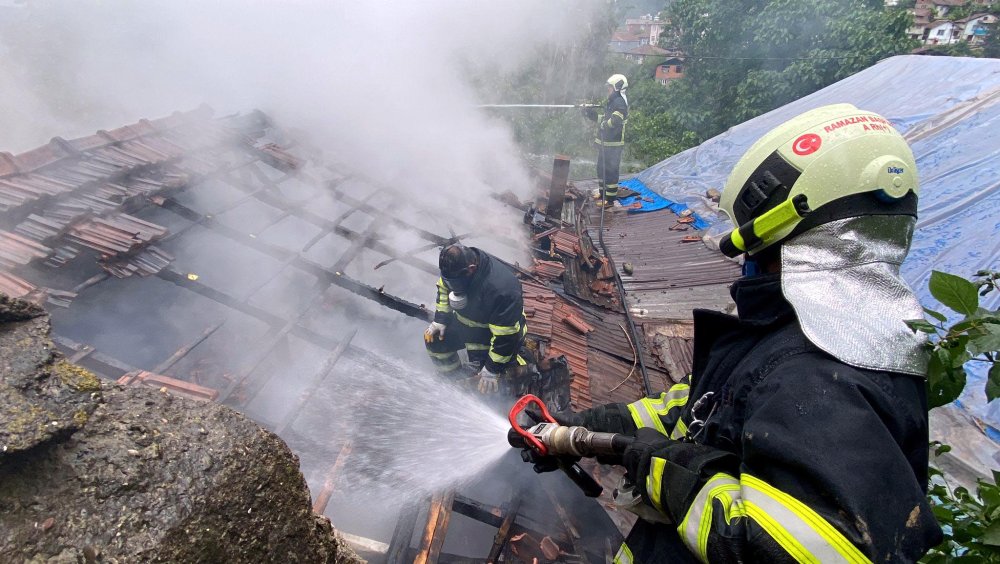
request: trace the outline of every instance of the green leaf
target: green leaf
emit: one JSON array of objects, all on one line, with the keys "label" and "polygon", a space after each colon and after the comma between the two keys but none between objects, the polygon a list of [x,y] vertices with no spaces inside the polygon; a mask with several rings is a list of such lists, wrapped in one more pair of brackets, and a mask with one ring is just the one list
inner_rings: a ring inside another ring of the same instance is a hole
[{"label": "green leaf", "polygon": [[936,456],[940,456],[951,451],[952,447],[949,445],[942,444],[936,448],[934,452]]},{"label": "green leaf", "polygon": [[988,525],[983,534],[981,540],[983,544],[1000,547],[1000,521],[994,521]]},{"label": "green leaf", "polygon": [[980,329],[976,331],[976,334],[971,336],[969,351],[974,355],[978,355],[987,352],[1000,351],[1000,324],[990,323],[984,323]]},{"label": "green leaf", "polygon": [[923,310],[926,314],[939,321],[943,323],[947,321],[947,317],[943,314],[925,307]]},{"label": "green leaf", "polygon": [[959,396],[965,387],[966,377],[964,370],[952,368],[952,356],[950,350],[938,348],[933,352],[928,367],[928,404],[930,409],[951,403]]},{"label": "green leaf", "polygon": [[958,276],[938,271],[933,271],[930,280],[929,289],[933,297],[952,310],[965,315],[970,315],[977,311],[979,303],[979,298],[976,286],[971,282]]},{"label": "green leaf", "polygon": [[932,508],[932,512],[936,520],[941,524],[953,524],[955,521],[955,516],[952,510],[944,506],[938,505],[934,505]]},{"label": "green leaf", "polygon": [[938,328],[930,323],[923,319],[912,319],[904,321],[910,329],[916,332],[922,332],[932,334],[937,334]]},{"label": "green leaf", "polygon": [[1000,363],[993,363],[988,373],[985,389],[986,396],[988,402],[1000,397]]}]

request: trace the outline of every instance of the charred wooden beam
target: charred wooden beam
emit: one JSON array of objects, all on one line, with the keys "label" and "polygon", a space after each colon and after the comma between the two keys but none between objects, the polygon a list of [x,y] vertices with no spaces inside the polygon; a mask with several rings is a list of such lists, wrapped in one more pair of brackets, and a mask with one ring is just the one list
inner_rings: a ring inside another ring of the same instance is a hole
[{"label": "charred wooden beam", "polygon": [[[253,191],[253,197],[282,211],[291,211],[294,216],[299,219],[353,241],[362,236],[358,232],[351,230],[304,207],[305,203],[298,204],[290,202],[279,195],[263,190]],[[370,239],[364,246],[391,257],[399,257],[400,261],[436,276],[439,272],[436,266],[414,257],[407,257],[393,248],[375,239]],[[446,239],[419,229],[404,222],[388,217],[387,221],[408,229],[416,231],[421,235],[428,234],[432,236],[435,243],[440,244]],[[351,198],[347,203],[372,215],[379,215],[382,211],[357,199]],[[220,179],[241,190],[247,192],[248,188],[223,175]]]},{"label": "charred wooden beam", "polygon": [[488,525],[495,527],[499,527],[503,521],[503,512],[501,508],[483,503],[464,496],[460,494],[456,494],[453,503],[453,509],[455,512]]},{"label": "charred wooden beam", "polygon": [[199,213],[173,200],[164,200],[164,207],[178,213],[187,218],[199,223],[228,238],[281,261],[290,261],[290,264],[319,278],[324,278],[333,284],[399,312],[423,320],[429,320],[432,313],[424,307],[395,296],[351,278],[341,271],[331,270],[296,253],[279,246],[265,242],[225,225],[213,218]]},{"label": "charred wooden beam", "polygon": [[[230,401],[236,389],[247,384],[250,378],[271,353],[285,343],[289,334],[294,332],[304,317],[311,311],[312,307],[324,294],[330,285],[326,280],[320,280],[313,286],[312,297],[295,318],[286,320],[281,327],[272,325],[270,330],[262,338],[264,345],[258,348],[254,360],[239,378],[235,378],[221,394],[220,402],[225,403]],[[337,343],[331,344],[322,338],[322,344],[317,342],[321,336],[317,334],[315,338],[302,337],[311,343],[330,350],[336,348]],[[256,395],[256,391],[243,398],[238,398],[234,403],[239,406],[245,405]],[[263,389],[267,379],[255,387],[257,391]]]},{"label": "charred wooden beam", "polygon": [[351,341],[357,333],[356,328],[340,341],[338,345],[331,353],[324,363],[317,375],[313,380],[303,391],[293,407],[285,416],[274,431],[281,436],[287,428],[291,426],[302,412],[303,407],[316,393],[320,386],[332,372],[337,362],[350,345]]},{"label": "charred wooden beam", "polygon": [[398,519],[391,538],[387,558],[387,564],[408,564],[412,562],[411,550],[410,546],[413,534],[420,511],[417,503],[408,503],[403,508]]},{"label": "charred wooden beam", "polygon": [[206,340],[220,328],[224,324],[224,320],[209,327],[205,330],[195,339],[191,342],[182,346],[173,354],[167,359],[159,364],[150,371],[157,374],[163,374],[170,368],[199,345]]},{"label": "charred wooden beam", "polygon": [[546,215],[556,221],[561,221],[566,189],[568,181],[570,168],[570,158],[562,155],[556,155],[553,162],[552,175],[548,193],[548,199],[546,207]]},{"label": "charred wooden beam", "polygon": [[324,515],[335,488],[336,477],[345,463],[352,450],[352,441],[346,440],[343,445],[332,466],[326,474],[322,488],[313,505],[313,511],[320,515]]},{"label": "charred wooden beam", "polygon": [[428,512],[427,520],[419,549],[416,556],[413,560],[414,564],[421,564],[436,563],[441,551],[447,531],[452,511],[452,502],[455,495],[453,491],[434,494]]},{"label": "charred wooden beam", "polygon": [[86,359],[90,362],[94,362],[108,368],[99,370],[103,375],[116,379],[125,373],[138,370],[137,368],[108,355],[93,349],[94,348],[58,334],[52,333],[50,337],[54,343],[68,350],[78,353],[89,348],[92,350],[86,355]]},{"label": "charred wooden beam", "polygon": [[512,526],[518,514],[522,497],[516,493],[506,511],[502,522],[495,536],[494,542],[488,555],[487,560],[492,563],[497,562],[505,545],[506,545],[511,533]]}]

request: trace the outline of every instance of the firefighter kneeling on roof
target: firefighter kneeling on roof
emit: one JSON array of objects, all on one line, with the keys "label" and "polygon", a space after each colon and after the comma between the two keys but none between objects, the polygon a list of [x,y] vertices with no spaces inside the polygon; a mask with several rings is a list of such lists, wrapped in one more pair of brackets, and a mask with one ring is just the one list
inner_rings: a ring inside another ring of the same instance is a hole
[{"label": "firefighter kneeling on roof", "polygon": [[[720,249],[730,257],[744,256],[744,275],[730,288],[739,316],[695,310],[693,370],[688,379],[656,397],[555,416],[560,423],[635,436],[635,440],[614,463],[623,465],[639,496],[640,518],[615,556],[614,562],[914,562],[943,539],[926,497],[928,481],[928,418],[925,376],[928,360],[923,337],[910,330],[904,321],[923,317],[919,302],[898,272],[908,251],[916,220],[918,187],[914,157],[902,136],[876,115],[845,103],[812,110],[774,129],[754,144],[736,165],[727,182],[719,205],[737,227],[721,241]],[[832,129],[830,125],[855,116],[853,125]],[[549,467],[536,458],[536,471]]]},{"label": "firefighter kneeling on roof", "polygon": [[456,244],[443,249],[439,258],[441,277],[437,283],[437,296],[434,320],[427,329],[424,336],[428,353],[440,373],[455,379],[465,375],[458,353],[464,347],[471,365],[481,367],[478,373],[478,390],[483,394],[496,392],[507,369],[525,362],[517,355],[526,333],[521,283],[508,266],[480,249]]}]

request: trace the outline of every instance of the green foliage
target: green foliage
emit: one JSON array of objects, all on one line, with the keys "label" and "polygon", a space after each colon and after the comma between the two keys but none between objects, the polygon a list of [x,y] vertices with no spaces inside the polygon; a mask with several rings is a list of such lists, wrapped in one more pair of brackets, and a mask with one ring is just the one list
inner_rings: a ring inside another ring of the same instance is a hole
[{"label": "green foliage", "polygon": [[698,142],[707,139],[734,125],[806,95],[870,66],[881,59],[909,51],[918,44],[905,35],[912,18],[905,10],[885,10],[882,0],[817,0],[810,2],[791,0],[677,0],[669,11],[670,22],[680,33],[680,47],[688,55],[687,76],[670,88],[675,116],[686,130],[694,132]]},{"label": "green foliage", "polygon": [[[480,100],[487,103],[568,104],[600,102],[605,93],[605,79],[615,72],[622,72],[613,64],[617,61],[608,55],[608,41],[618,21],[622,19],[610,5],[576,42],[564,44],[550,44],[536,50],[525,64],[505,72],[499,72],[495,64],[484,64],[480,61],[470,61],[465,71]],[[492,116],[510,127],[515,139],[526,153],[537,155],[565,154],[575,161],[596,159],[596,150],[593,145],[596,125],[582,116],[578,109],[506,109],[489,110]],[[551,167],[551,159],[540,159],[546,167]],[[589,177],[596,176],[592,165]]]},{"label": "green foliage", "polygon": [[948,321],[945,315],[934,310],[924,309],[928,319],[908,320],[907,324],[913,331],[925,333],[929,336],[928,345],[931,355],[928,370],[928,399],[930,408],[948,404],[956,400],[966,385],[965,363],[972,361],[989,364],[985,389],[987,401],[1000,397],[1000,310],[990,310],[980,306],[980,298],[1000,288],[1000,271],[984,270],[978,272],[972,281],[947,273],[934,271],[929,282],[929,289],[933,297],[954,312],[964,317],[957,323],[947,326]]},{"label": "green foliage", "polygon": [[[933,513],[944,533],[944,541],[929,551],[920,562],[927,564],[940,564],[966,562],[1000,562],[1000,472],[993,471],[992,481],[980,480],[975,495],[962,486],[952,488],[941,472],[933,467],[929,469],[930,481],[928,497]],[[949,446],[935,442],[931,444],[937,456],[950,450]]]}]

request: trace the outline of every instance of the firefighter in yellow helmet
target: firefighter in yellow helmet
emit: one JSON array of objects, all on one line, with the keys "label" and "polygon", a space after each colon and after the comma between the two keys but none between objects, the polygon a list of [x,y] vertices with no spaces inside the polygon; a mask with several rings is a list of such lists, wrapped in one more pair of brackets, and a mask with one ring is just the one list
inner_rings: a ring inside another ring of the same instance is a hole
[{"label": "firefighter in yellow helmet", "polygon": [[599,124],[595,141],[598,148],[597,173],[603,205],[610,204],[618,198],[620,165],[625,143],[625,129],[628,119],[629,107],[626,91],[628,87],[627,78],[621,74],[614,74],[607,79],[608,97],[601,115],[592,107],[584,107],[584,115]]},{"label": "firefighter in yellow helmet", "polygon": [[703,310],[694,311],[694,362],[691,376],[659,396],[560,416],[564,423],[635,435],[636,439],[620,460],[638,497],[639,520],[616,555],[615,562],[914,562],[943,538],[926,499],[928,473],[927,358],[922,337],[909,330],[904,320],[923,317],[920,305],[898,270],[908,251],[916,219],[918,191],[916,164],[906,141],[885,118],[845,103],[811,110],[770,131],[748,150],[728,178],[720,204],[735,226],[720,247],[728,256],[744,256],[744,275],[731,288],[738,316]]}]

